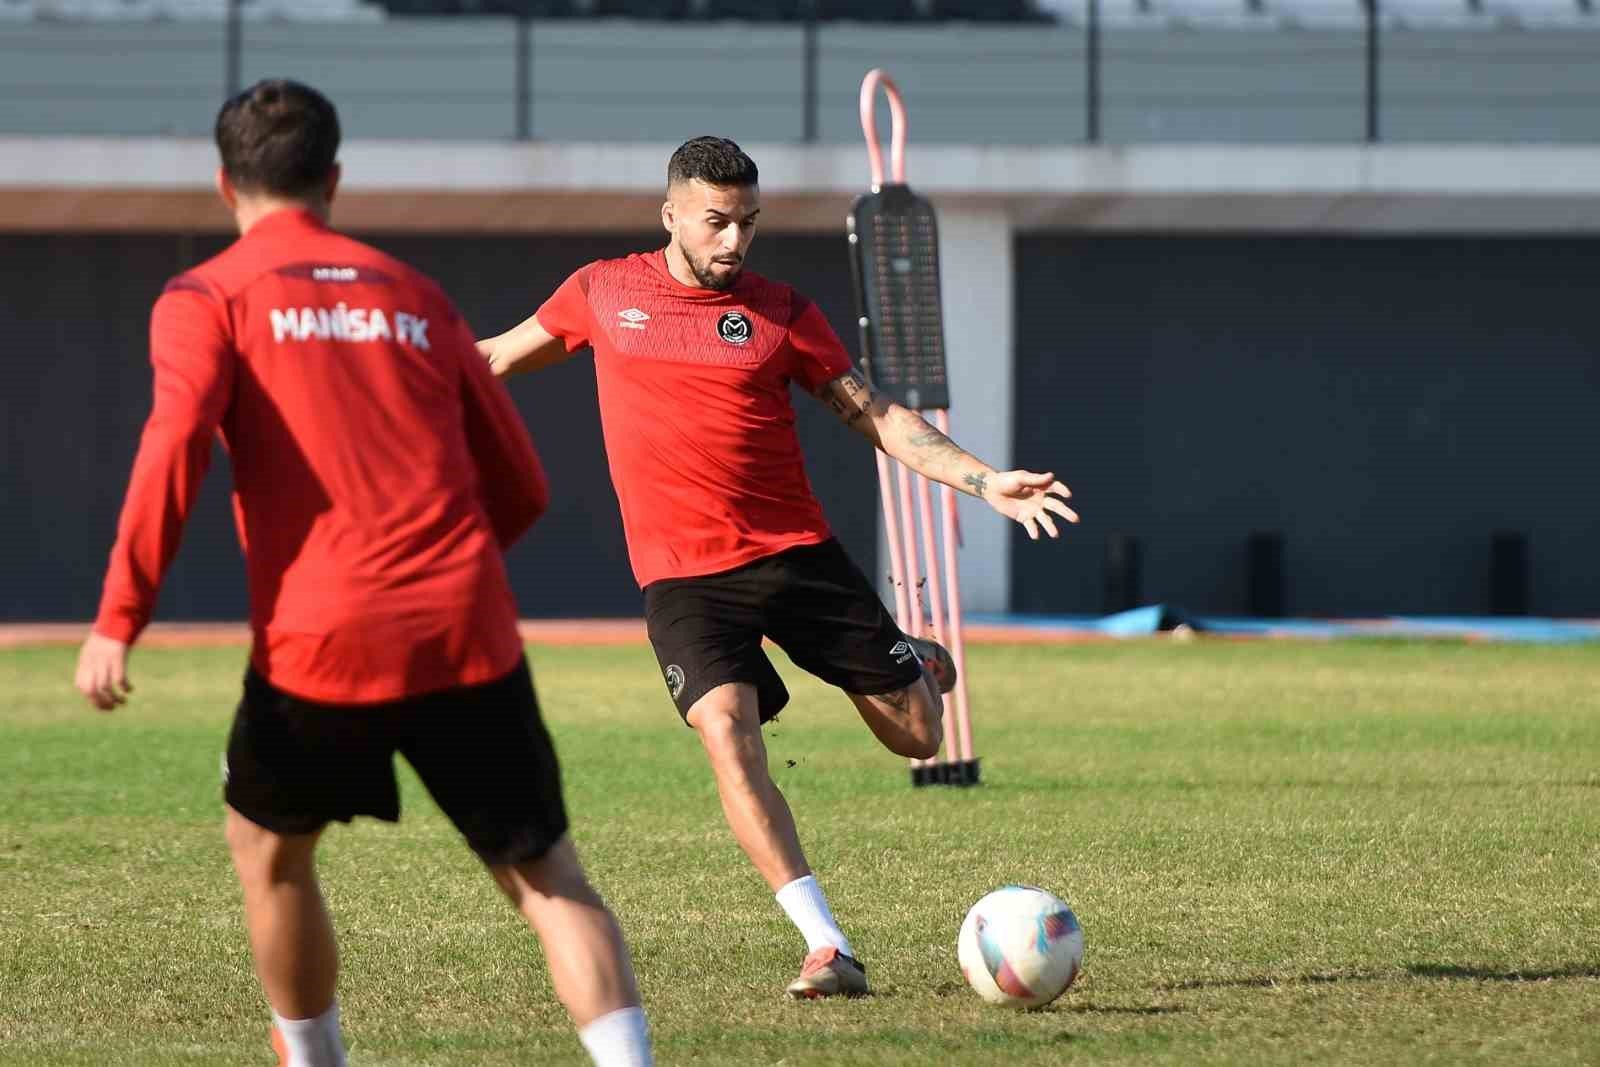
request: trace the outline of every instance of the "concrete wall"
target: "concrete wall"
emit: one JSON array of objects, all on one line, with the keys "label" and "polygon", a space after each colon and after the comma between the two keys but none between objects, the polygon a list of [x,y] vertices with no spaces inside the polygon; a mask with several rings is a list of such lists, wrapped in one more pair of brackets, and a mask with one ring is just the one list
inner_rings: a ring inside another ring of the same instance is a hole
[{"label": "concrete wall", "polygon": [[[11,356],[0,368],[0,619],[80,619],[92,616],[129,469],[151,398],[146,336],[149,307],[166,278],[222,247],[218,236],[0,236],[0,333],[9,338]],[[553,510],[509,556],[521,610],[528,616],[636,615],[641,604],[627,565],[617,508],[603,456],[591,362],[583,355],[535,377],[516,380],[513,391],[551,473]],[[570,270],[593,258],[617,255],[658,244],[655,234],[592,238],[375,237],[376,242],[439,278],[480,332],[502,329],[527,316]],[[229,511],[227,463],[220,450],[159,605],[165,619],[237,619],[246,615],[243,570]],[[870,450],[818,403],[798,392],[795,401],[812,481],[837,534],[865,570],[874,571],[876,503]],[[751,267],[790,280],[812,296],[846,338],[853,323],[844,242],[838,238],[774,237],[757,246]]]},{"label": "concrete wall", "polygon": [[[519,136],[519,119],[533,138],[561,141],[679,141],[711,129],[747,141],[798,142],[805,133],[805,40],[801,28],[728,22],[677,24],[608,20],[533,22],[528,35],[527,97],[518,111],[518,33],[510,19],[458,18],[345,23],[246,22],[239,67],[244,82],[275,74],[305,79],[332,94],[351,133],[370,138],[507,139]],[[1293,143],[1359,141],[1365,133],[1365,40],[1358,24],[1347,18],[1335,27],[1294,28],[1258,19],[1251,30],[1160,20],[1114,23],[1103,32],[1101,55],[1101,135],[1108,144],[1183,141]],[[817,135],[826,143],[853,143],[860,137],[855,98],[863,74],[874,65],[888,68],[911,99],[917,143],[1064,144],[1083,141],[1088,128],[1086,35],[1079,26],[878,26],[826,24],[818,33]],[[1580,142],[1600,137],[1600,86],[1591,75],[1600,54],[1600,17],[1557,28],[1499,30],[1491,19],[1462,28],[1393,29],[1382,35],[1380,132],[1397,141]],[[0,133],[205,135],[225,91],[225,35],[217,22],[93,23],[0,21]]]},{"label": "concrete wall", "polygon": [[1600,615],[1600,503],[1590,489],[1600,439],[1600,343],[1589,296],[1600,269],[1600,241],[1579,239],[1394,239],[1034,235],[1017,241],[1017,454],[1020,461],[1054,464],[1076,492],[1085,523],[1063,550],[1045,555],[1014,536],[1012,602],[1021,611],[1099,611],[1105,541],[1113,532],[1137,535],[1144,546],[1144,598],[1200,611],[1242,613],[1248,608],[1246,538],[1255,530],[1282,531],[1287,609],[1291,614],[1346,615],[1393,612],[1488,611],[1491,532],[1505,528],[1528,535],[1532,613]]},{"label": "concrete wall", "polygon": [[[1309,615],[1487,611],[1490,534],[1504,528],[1528,535],[1533,612],[1600,615],[1600,507],[1589,490],[1591,457],[1600,453],[1600,340],[1586,307],[1600,264],[1600,239],[1020,235],[1011,250],[991,248],[1001,223],[952,210],[944,231],[966,254],[946,257],[946,287],[967,311],[950,324],[956,436],[994,460],[1055,469],[1073,488],[1085,521],[1059,544],[1032,544],[979,507],[967,509],[963,571],[976,608],[1056,612],[1100,610],[1106,537],[1131,532],[1144,543],[1144,597],[1215,613],[1247,610],[1246,537],[1258,529],[1284,533],[1287,610]],[[0,240],[1,325],[14,353],[0,367],[0,619],[85,618],[91,613],[149,391],[144,335],[149,304],[165,278],[219,248],[223,238],[170,235],[6,236]],[[524,613],[541,616],[631,614],[637,611],[595,416],[592,369],[583,357],[513,387],[553,474],[556,507],[510,562]],[[381,235],[376,240],[442,279],[480,330],[496,329],[525,315],[571,266],[653,243],[644,232],[592,237]],[[161,602],[162,618],[238,618],[244,614],[244,582],[226,501],[227,467],[220,455]],[[875,572],[876,506],[871,455],[813,401],[795,396],[814,484],[842,538],[869,574]],[[816,298],[847,340],[853,314],[839,238],[767,235],[757,246],[756,268],[791,280]],[[991,281],[1015,264],[1014,295]]]}]

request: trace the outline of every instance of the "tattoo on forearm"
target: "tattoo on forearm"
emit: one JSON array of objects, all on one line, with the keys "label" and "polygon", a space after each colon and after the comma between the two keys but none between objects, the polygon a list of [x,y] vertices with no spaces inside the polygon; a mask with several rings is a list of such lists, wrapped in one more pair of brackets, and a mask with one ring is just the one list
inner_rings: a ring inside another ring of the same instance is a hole
[{"label": "tattoo on forearm", "polygon": [[918,415],[912,414],[911,418],[915,419],[916,429],[906,439],[911,446],[946,458],[959,458],[966,455],[965,451],[943,433],[930,425]]},{"label": "tattoo on forearm", "polygon": [[963,476],[963,483],[970,487],[974,495],[981,498],[985,494],[987,483],[987,476],[983,473],[969,473]]}]

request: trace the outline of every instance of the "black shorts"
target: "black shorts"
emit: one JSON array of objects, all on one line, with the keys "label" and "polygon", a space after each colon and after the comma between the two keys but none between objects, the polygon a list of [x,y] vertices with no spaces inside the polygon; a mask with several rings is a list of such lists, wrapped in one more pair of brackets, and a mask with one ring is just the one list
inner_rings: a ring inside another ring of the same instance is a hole
[{"label": "black shorts", "polygon": [[645,588],[645,609],[648,632],[673,701],[683,717],[698,699],[718,685],[735,682],[752,684],[758,692],[761,722],[773,719],[788,701],[788,691],[762,648],[763,636],[772,639],[799,667],[851,694],[874,695],[901,690],[922,678],[922,666],[875,590],[834,539],[820,544],[796,547],[719,574],[654,582]]},{"label": "black shorts", "polygon": [[497,680],[380,705],[342,706],[318,704],[283,693],[253,669],[248,671],[228,743],[224,767],[226,804],[254,823],[281,834],[311,833],[333,820],[348,822],[358,814],[396,822],[401,809],[392,756],[403,754],[440,807],[486,864],[512,864],[540,858],[568,829],[555,750],[543,724],[527,663]]}]

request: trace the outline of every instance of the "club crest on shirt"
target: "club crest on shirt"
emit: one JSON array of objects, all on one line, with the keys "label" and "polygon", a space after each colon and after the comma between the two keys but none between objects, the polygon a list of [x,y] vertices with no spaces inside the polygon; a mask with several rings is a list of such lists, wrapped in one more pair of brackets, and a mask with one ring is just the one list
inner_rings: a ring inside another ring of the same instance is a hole
[{"label": "club crest on shirt", "polygon": [[742,346],[750,342],[753,332],[751,320],[744,313],[737,311],[730,311],[723,314],[718,321],[717,330],[719,337],[726,343]]}]

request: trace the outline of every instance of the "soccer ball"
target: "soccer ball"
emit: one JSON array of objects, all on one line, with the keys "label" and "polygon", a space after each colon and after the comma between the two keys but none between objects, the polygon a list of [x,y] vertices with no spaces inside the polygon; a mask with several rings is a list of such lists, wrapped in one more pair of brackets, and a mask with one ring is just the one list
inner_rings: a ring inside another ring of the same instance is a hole
[{"label": "soccer ball", "polygon": [[1036,1008],[1053,1001],[1073,983],[1079,972],[1083,951],[1083,935],[1076,916],[1062,900],[1043,889],[1009,884],[986,895],[971,908],[960,928],[957,946],[959,964],[969,985],[988,1002],[1019,1009]]}]

